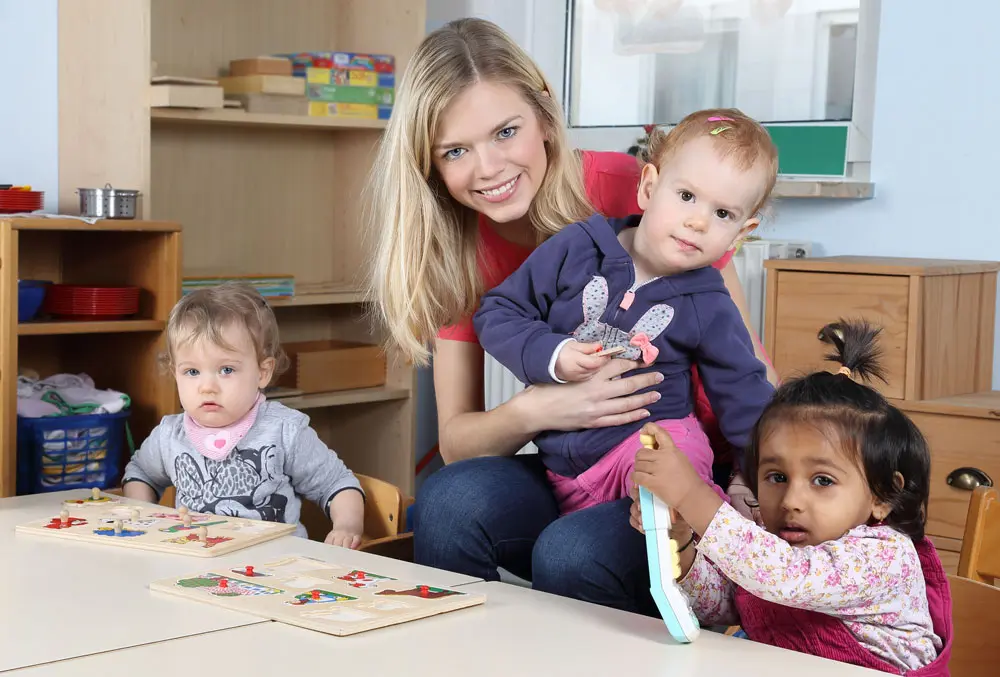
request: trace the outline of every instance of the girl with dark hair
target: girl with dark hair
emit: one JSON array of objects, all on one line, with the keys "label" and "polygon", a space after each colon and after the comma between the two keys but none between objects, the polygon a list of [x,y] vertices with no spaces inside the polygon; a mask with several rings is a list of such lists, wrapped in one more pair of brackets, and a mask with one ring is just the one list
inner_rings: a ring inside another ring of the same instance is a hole
[{"label": "girl with dark hair", "polygon": [[700,538],[694,548],[681,547],[681,584],[702,624],[740,624],[749,639],[895,674],[946,675],[952,627],[950,593],[941,562],[924,532],[929,490],[930,459],[926,442],[914,423],[868,384],[873,378],[884,379],[877,338],[880,331],[864,322],[841,322],[825,326],[818,337],[835,348],[827,358],[842,365],[836,373],[820,371],[783,383],[757,422],[744,462],[745,478],[756,496],[763,527],[742,516],[705,485],[662,428],[649,424],[642,431],[655,437],[657,448],[638,452],[633,480],[670,505]]}]

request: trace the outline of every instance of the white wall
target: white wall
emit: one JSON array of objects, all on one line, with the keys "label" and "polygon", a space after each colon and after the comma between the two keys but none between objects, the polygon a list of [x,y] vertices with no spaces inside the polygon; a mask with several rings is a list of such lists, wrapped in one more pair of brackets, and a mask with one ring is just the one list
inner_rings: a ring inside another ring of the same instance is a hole
[{"label": "white wall", "polygon": [[31,185],[33,189],[45,191],[45,210],[56,210],[58,203],[58,100],[57,75],[57,0],[0,0],[0,62],[3,66],[0,82],[0,184],[10,183]]},{"label": "white wall", "polygon": [[[776,220],[762,235],[815,241],[824,255],[854,254],[1000,260],[1000,207],[997,184],[1000,177],[994,158],[1000,157],[1000,136],[992,122],[1000,105],[1000,91],[989,65],[1000,62],[1000,41],[996,40],[994,27],[1000,24],[1000,3],[958,3],[946,9],[937,1],[882,2],[871,170],[877,197],[867,201],[788,201],[780,205]],[[1000,386],[1000,333],[998,328],[994,367],[994,389]]]}]

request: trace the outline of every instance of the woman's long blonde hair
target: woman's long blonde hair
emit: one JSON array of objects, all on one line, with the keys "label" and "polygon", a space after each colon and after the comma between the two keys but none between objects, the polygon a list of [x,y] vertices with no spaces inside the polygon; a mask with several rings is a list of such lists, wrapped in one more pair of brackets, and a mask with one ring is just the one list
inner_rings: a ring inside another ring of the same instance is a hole
[{"label": "woman's long blonde hair", "polygon": [[440,327],[454,323],[474,312],[484,288],[477,266],[478,231],[476,213],[454,200],[432,165],[432,149],[443,112],[456,95],[481,80],[512,86],[534,109],[545,135],[548,166],[528,214],[540,242],[566,225],[587,218],[593,211],[585,192],[579,158],[569,146],[562,112],[550,85],[532,59],[494,23],[478,19],[461,19],[450,23],[426,36],[410,61],[398,89],[394,109],[375,158],[368,186],[368,231],[375,239],[370,294],[392,342],[413,363],[427,364],[430,344]]}]

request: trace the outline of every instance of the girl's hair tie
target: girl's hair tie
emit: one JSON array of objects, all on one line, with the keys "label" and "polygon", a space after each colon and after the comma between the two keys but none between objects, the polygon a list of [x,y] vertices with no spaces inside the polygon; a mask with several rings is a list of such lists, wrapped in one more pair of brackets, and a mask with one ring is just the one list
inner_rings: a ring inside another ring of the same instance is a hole
[{"label": "girl's hair tie", "polygon": [[850,377],[852,376],[852,370],[846,366],[842,366],[838,371],[837,373],[840,374]]}]

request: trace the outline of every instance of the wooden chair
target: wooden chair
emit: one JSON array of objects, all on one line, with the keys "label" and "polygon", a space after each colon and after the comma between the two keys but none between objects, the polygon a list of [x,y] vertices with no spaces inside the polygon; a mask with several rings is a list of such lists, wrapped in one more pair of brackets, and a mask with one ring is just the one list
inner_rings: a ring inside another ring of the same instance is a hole
[{"label": "wooden chair", "polygon": [[1000,627],[1000,588],[966,578],[948,575],[952,601],[953,636],[952,651],[949,667],[951,677],[991,677],[996,675],[1000,664],[1000,644],[997,640],[997,632]]},{"label": "wooden chair", "polygon": [[981,486],[974,490],[970,501],[962,547],[957,573],[960,577],[992,585],[1000,575],[1000,493],[996,488]]},{"label": "wooden chair", "polygon": [[995,579],[1000,578],[1000,493],[996,488],[981,486],[974,490],[970,502],[957,576],[949,576],[952,597],[953,639],[952,657],[949,666],[952,677],[983,677],[996,674],[1000,659],[1000,644],[996,638],[1000,623],[1000,588],[994,587]]},{"label": "wooden chair", "polygon": [[[406,561],[412,561],[412,533],[406,533],[406,511],[413,502],[413,497],[404,496],[395,485],[373,477],[356,474],[366,496],[365,509],[364,532],[359,550]],[[323,541],[330,529],[330,522],[326,514],[310,501],[303,501],[301,520],[312,540]],[[158,504],[171,508],[175,505],[175,488],[171,486],[166,489]],[[121,495],[121,488],[105,492]]]}]

